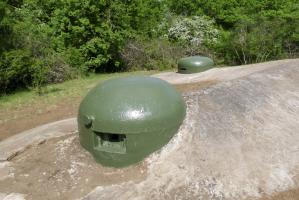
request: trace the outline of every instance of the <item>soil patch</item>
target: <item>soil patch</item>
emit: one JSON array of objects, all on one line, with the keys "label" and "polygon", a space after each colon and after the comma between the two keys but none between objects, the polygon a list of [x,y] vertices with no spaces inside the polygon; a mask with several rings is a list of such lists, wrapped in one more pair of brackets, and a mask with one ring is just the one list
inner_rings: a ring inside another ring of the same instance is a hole
[{"label": "soil patch", "polygon": [[296,189],[287,191],[276,194],[271,197],[262,198],[261,200],[299,200],[299,188]]},{"label": "soil patch", "polygon": [[209,80],[211,81],[204,81],[193,83],[180,84],[176,84],[174,85],[176,89],[182,93],[187,92],[194,91],[198,91],[198,90],[209,86],[217,83],[217,81],[213,80]]},{"label": "soil patch", "polygon": [[[73,134],[49,140],[41,144],[32,146],[22,153],[13,158],[10,162],[7,178],[0,180],[0,184],[1,192],[8,193],[15,193],[26,194],[26,199],[38,200],[43,199],[55,199],[59,200],[70,199],[76,199],[84,196],[97,186],[102,186],[114,184],[120,184],[127,181],[139,182],[145,178],[147,171],[145,163],[141,163],[127,168],[118,169],[103,167],[95,162],[91,155],[80,146],[78,139],[78,134]],[[7,171],[4,167],[3,171]]]},{"label": "soil patch", "polygon": [[81,98],[77,97],[75,98],[65,98],[58,102],[48,103],[41,102],[33,105],[29,105],[16,107],[12,110],[5,109],[1,110],[0,115],[0,141],[11,136],[38,126],[52,122],[76,116],[78,108]]}]

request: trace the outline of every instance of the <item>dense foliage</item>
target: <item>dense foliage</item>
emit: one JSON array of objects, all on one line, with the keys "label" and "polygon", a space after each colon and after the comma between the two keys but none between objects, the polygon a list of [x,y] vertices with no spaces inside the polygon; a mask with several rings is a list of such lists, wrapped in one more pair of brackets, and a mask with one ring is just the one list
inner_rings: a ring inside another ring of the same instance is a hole
[{"label": "dense foliage", "polygon": [[183,56],[203,54],[213,57],[216,63],[223,65],[232,65],[253,63],[276,59],[299,57],[299,5],[298,0],[167,0],[0,0],[0,93],[4,94],[19,88],[39,88],[48,83],[61,82],[65,80],[92,73],[123,71],[143,69],[165,69],[175,67],[178,59]]}]

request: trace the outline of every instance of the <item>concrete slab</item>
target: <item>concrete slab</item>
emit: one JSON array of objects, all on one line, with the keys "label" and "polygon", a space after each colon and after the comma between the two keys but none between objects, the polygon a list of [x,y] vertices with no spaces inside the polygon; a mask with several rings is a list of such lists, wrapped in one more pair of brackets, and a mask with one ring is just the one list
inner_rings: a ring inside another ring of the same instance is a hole
[{"label": "concrete slab", "polygon": [[215,68],[208,70],[204,72],[191,74],[180,74],[176,72],[166,72],[158,74],[152,75],[154,77],[160,78],[172,84],[179,84],[194,83],[210,81],[220,82],[225,81],[231,80],[243,77],[258,72],[271,68],[289,66],[287,65],[297,64],[299,63],[299,59],[288,59],[284,60],[274,61],[269,62],[254,64],[238,66],[230,67]]},{"label": "concrete slab", "polygon": [[277,65],[245,77],[221,83],[199,91],[191,93],[185,96],[188,107],[187,117],[177,136],[160,152],[147,159],[148,165],[147,176],[145,180],[139,183],[126,182],[126,183],[108,186],[99,186],[83,199],[184,199],[258,199],[276,193],[299,187],[299,66],[297,62],[291,62],[284,65]]},{"label": "concrete slab", "polygon": [[12,157],[20,152],[21,152],[30,145],[37,143],[43,142],[44,140],[69,134],[77,130],[76,118],[69,118],[71,119],[67,119],[47,124],[21,133],[13,136],[5,140],[0,142],[0,162],[9,160]]},{"label": "concrete slab", "polygon": [[12,193],[8,194],[0,193],[0,200],[25,200],[25,199],[24,195],[16,193]]}]

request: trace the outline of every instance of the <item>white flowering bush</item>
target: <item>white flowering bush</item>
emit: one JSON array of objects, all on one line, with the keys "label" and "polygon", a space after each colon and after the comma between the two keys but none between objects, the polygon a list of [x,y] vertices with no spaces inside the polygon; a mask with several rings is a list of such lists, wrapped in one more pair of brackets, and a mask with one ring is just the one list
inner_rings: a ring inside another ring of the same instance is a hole
[{"label": "white flowering bush", "polygon": [[214,23],[215,24],[214,20],[209,19],[203,16],[193,16],[191,17],[178,17],[173,24],[168,30],[168,36],[167,34],[168,39],[180,42],[188,45],[195,46],[199,47],[203,45],[209,45],[217,43],[217,42],[219,38],[219,30],[215,27]]}]

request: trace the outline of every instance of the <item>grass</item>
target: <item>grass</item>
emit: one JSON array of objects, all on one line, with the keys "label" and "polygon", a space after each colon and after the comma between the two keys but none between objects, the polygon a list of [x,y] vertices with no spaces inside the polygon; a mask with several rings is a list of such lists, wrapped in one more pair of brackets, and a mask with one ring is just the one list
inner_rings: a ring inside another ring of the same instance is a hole
[{"label": "grass", "polygon": [[0,111],[4,109],[7,110],[14,109],[15,107],[28,106],[38,103],[54,103],[62,99],[67,98],[82,97],[87,93],[89,89],[96,85],[96,84],[112,78],[131,75],[150,75],[156,73],[156,71],[139,71],[135,72],[116,73],[108,74],[93,74],[87,77],[71,80],[67,81],[63,83],[48,85],[45,89],[44,95],[38,95],[37,91],[31,90],[25,90],[16,92],[12,94],[0,97]]},{"label": "grass", "polygon": [[131,75],[150,75],[156,73],[156,71],[139,71],[135,72],[118,73],[108,74],[93,74],[87,77],[67,81],[63,83],[49,85],[43,89],[42,95],[39,95],[37,91],[29,90],[18,91],[13,94],[0,97],[0,141],[15,134],[38,126],[44,124],[63,119],[76,116],[78,110],[79,104],[88,91],[97,84],[111,78],[120,77]]}]

